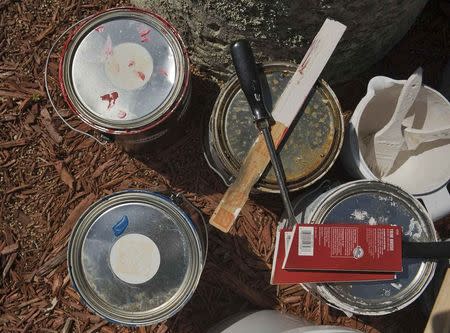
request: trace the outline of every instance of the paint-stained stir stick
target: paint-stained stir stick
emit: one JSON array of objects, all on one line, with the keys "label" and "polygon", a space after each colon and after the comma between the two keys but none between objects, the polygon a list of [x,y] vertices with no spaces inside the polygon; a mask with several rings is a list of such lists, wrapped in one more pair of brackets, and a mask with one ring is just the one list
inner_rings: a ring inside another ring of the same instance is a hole
[{"label": "paint-stained stir stick", "polygon": [[[271,128],[271,133],[276,148],[280,144],[294,119],[300,110],[307,97],[346,29],[345,25],[333,20],[327,19],[312,42],[310,47],[276,104],[272,113],[275,123]],[[263,137],[260,133],[247,155],[234,182],[228,189],[210,219],[210,224],[227,233],[234,223],[246,201],[252,188],[258,180],[270,161],[270,156]]]}]

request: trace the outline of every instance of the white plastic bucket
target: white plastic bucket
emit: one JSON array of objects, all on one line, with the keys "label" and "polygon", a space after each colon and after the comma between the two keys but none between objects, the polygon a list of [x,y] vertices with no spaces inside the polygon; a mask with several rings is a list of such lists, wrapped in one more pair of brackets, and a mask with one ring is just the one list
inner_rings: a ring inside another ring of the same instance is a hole
[{"label": "white plastic bucket", "polygon": [[[450,177],[450,142],[448,138],[420,144],[415,150],[400,152],[394,164],[394,171],[385,177],[380,178],[375,175],[366,162],[366,155],[374,141],[369,139],[389,121],[394,111],[400,92],[406,80],[395,80],[382,76],[378,76],[371,79],[368,85],[367,93],[357,106],[350,121],[345,139],[341,158],[346,169],[356,178],[374,180],[380,179],[401,187],[421,200],[434,221],[450,214],[450,195],[447,187]],[[417,97],[406,117],[414,117],[412,128],[428,130],[442,128],[450,125],[450,103],[438,91],[423,85]]]},{"label": "white plastic bucket", "polygon": [[265,333],[361,333],[361,331],[344,327],[324,325],[316,325],[302,318],[297,318],[284,314],[278,312],[274,310],[262,310],[257,312],[240,314],[227,319],[208,331],[208,333],[248,333],[252,332]]}]

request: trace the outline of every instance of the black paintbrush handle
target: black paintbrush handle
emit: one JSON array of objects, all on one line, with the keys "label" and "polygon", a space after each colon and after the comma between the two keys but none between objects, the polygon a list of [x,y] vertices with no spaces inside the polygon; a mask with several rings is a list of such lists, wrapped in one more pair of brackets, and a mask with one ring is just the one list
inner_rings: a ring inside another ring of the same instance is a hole
[{"label": "black paintbrush handle", "polygon": [[263,100],[262,89],[262,84],[260,80],[258,68],[257,68],[252,50],[248,41],[246,40],[239,40],[231,45],[231,53],[234,66],[242,89],[250,106],[256,122],[263,120],[271,119],[271,116],[268,112]]},{"label": "black paintbrush handle", "polygon": [[406,258],[412,258],[435,259],[446,259],[450,258],[450,242],[403,242],[402,244],[403,250],[402,256]]}]

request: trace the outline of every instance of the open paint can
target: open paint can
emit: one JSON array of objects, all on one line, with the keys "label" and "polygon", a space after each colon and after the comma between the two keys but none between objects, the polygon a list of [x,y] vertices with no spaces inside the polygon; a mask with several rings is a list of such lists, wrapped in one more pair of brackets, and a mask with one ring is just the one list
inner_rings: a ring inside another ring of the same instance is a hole
[{"label": "open paint can", "polygon": [[[300,198],[294,204],[294,209],[299,223],[313,223],[317,224],[326,223],[335,224],[348,223],[377,225],[398,225],[402,227],[404,241],[417,242],[428,242],[437,241],[437,235],[430,217],[421,204],[411,195],[396,186],[378,181],[359,180],[339,185],[325,186]],[[326,300],[330,305],[344,311],[348,314],[381,315],[392,313],[409,305],[421,295],[433,277],[437,262],[410,258],[403,258],[403,271],[396,274],[396,279],[388,281],[308,284],[302,284],[305,288]]]},{"label": "open paint can", "polygon": [[[393,170],[381,180],[397,185],[421,200],[434,221],[444,217],[450,213],[450,195],[449,191],[450,171],[450,140],[446,138],[422,143],[412,150],[405,149],[399,152],[394,163]],[[342,161],[347,170],[356,178],[376,180],[380,178],[376,171],[371,169],[369,156],[373,148],[373,135],[386,125],[394,112],[401,91],[406,80],[395,80],[382,76],[378,76],[371,79],[368,84],[367,93],[357,106],[351,118],[343,147]],[[450,127],[450,102],[437,91],[427,86],[422,86],[404,121],[412,128],[419,130],[430,130]]]},{"label": "open paint can", "polygon": [[[286,176],[287,187],[291,191],[302,189],[316,182],[330,169],[337,157],[343,143],[343,119],[340,106],[336,96],[328,85],[320,79],[312,90],[310,98],[300,115],[295,119],[287,139],[281,145],[280,155]],[[233,76],[224,86],[217,99],[210,118],[207,132],[204,138],[204,150],[207,161],[210,166],[222,179],[226,185],[230,185],[238,173],[242,162],[259,133],[255,125],[250,107],[240,86],[237,76]],[[297,65],[281,62],[263,64],[265,88],[265,103],[270,111],[282,93],[290,79],[297,69]],[[275,193],[280,191],[273,168],[269,167],[255,186],[258,191]]]},{"label": "open paint can", "polygon": [[77,116],[91,127],[116,140],[128,151],[137,151],[168,133],[170,129],[177,126],[186,110],[190,99],[190,73],[187,52],[179,35],[169,22],[155,14],[135,8],[117,8],[95,15],[81,22],[71,33],[65,44],[60,60],[60,85],[66,102]]},{"label": "open paint can", "polygon": [[88,208],[79,219],[72,232],[68,248],[68,269],[74,287],[80,295],[82,300],[93,312],[110,321],[126,325],[140,326],[158,323],[174,315],[186,304],[193,294],[199,281],[205,263],[207,251],[207,240],[206,225],[200,212],[182,197],[176,196],[169,197],[162,194],[139,190],[128,190],[115,193],[101,199]]}]

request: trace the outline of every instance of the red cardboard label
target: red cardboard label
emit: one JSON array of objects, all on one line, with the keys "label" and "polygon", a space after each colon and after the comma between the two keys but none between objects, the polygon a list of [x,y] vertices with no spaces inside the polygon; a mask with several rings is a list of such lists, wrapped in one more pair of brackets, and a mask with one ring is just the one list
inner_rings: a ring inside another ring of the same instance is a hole
[{"label": "red cardboard label", "polygon": [[285,284],[308,283],[331,282],[373,281],[391,280],[395,279],[395,273],[382,273],[360,272],[325,271],[290,270],[283,269],[283,262],[285,257],[287,245],[291,242],[289,238],[293,232],[287,229],[277,229],[275,248],[271,276],[271,285]]},{"label": "red cardboard label", "polygon": [[401,227],[389,225],[336,224],[300,224],[295,227],[293,235],[283,267],[285,269],[307,270],[358,271],[383,272],[402,272],[402,236]]}]

